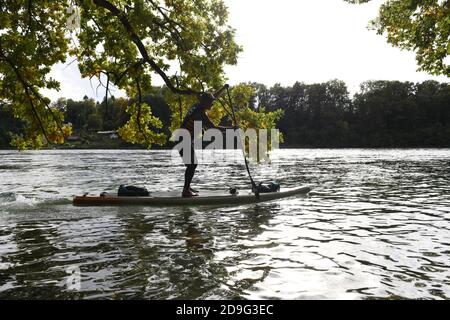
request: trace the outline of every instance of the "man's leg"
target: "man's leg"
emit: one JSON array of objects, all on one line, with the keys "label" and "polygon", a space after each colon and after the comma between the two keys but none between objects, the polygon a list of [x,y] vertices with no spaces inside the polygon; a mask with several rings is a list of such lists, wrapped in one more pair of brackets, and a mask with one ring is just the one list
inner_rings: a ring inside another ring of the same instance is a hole
[{"label": "man's leg", "polygon": [[197,195],[190,187],[198,162],[195,152],[194,146],[192,143],[190,153],[190,158],[188,163],[186,163],[185,180],[182,195],[188,197]]},{"label": "man's leg", "polygon": [[198,164],[190,164],[186,166],[185,177],[185,181],[183,190],[183,194],[188,194],[191,192],[190,187],[197,165]]}]

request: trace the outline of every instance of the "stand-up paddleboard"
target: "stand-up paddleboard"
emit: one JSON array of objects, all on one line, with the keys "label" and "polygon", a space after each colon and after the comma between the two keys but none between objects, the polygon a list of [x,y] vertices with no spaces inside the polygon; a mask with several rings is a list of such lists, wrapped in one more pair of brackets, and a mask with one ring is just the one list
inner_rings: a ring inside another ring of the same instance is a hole
[{"label": "stand-up paddleboard", "polygon": [[307,186],[287,189],[282,189],[278,192],[261,193],[258,199],[252,192],[246,192],[233,195],[225,192],[207,192],[195,197],[184,198],[180,196],[180,192],[159,192],[151,193],[150,196],[119,196],[111,194],[107,194],[100,196],[91,196],[87,195],[74,197],[73,202],[73,206],[105,206],[138,205],[146,206],[197,205],[230,205],[252,203],[262,202],[289,197],[302,194],[306,194],[310,192],[311,188]]}]

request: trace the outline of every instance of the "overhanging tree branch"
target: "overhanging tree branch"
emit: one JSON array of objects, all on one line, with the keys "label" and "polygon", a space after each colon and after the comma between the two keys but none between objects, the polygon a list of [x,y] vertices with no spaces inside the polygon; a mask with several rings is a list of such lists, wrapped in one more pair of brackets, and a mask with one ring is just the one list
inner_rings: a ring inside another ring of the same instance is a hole
[{"label": "overhanging tree branch", "polygon": [[30,92],[39,100],[43,103],[50,113],[56,124],[61,133],[64,135],[59,119],[58,120],[48,104],[42,96],[34,89],[32,85],[27,82],[22,76],[14,63],[7,57],[3,51],[3,49],[0,44],[0,57],[9,64],[9,65],[14,72],[17,78],[22,85],[25,91],[25,93],[29,101],[32,110],[34,114],[42,132],[48,143],[52,144],[52,141],[48,138],[47,133],[44,127],[41,119],[39,115],[33,102],[33,99]]},{"label": "overhanging tree branch", "polygon": [[131,39],[137,47],[143,58],[151,67],[164,81],[168,88],[173,92],[179,94],[187,94],[189,95],[201,93],[190,89],[182,89],[175,87],[169,78],[165,73],[149,55],[144,45],[125,15],[125,13],[120,10],[110,2],[106,0],[93,0],[96,5],[104,8],[109,11],[118,18],[124,27]]},{"label": "overhanging tree branch", "polygon": [[175,21],[167,16],[168,15],[163,12],[163,8],[157,5],[154,1],[150,0],[146,0],[151,3],[155,9],[157,9],[167,22],[171,24],[177,32],[179,32],[176,28],[176,26],[180,27],[180,29],[184,29],[184,27],[180,24]]},{"label": "overhanging tree branch", "polygon": [[131,65],[119,75],[117,76],[115,80],[115,84],[118,85],[125,75],[133,69],[137,68],[144,64],[145,62],[145,60],[141,59]]}]

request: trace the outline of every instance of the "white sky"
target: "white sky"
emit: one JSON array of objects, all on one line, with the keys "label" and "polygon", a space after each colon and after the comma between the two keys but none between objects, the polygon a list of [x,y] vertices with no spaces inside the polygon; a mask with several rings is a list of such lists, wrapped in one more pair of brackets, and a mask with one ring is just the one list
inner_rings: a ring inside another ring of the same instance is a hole
[{"label": "white sky", "polygon": [[[332,79],[345,80],[351,93],[357,91],[361,82],[368,80],[396,80],[417,82],[432,79],[443,82],[448,82],[448,78],[431,76],[425,73],[418,72],[414,53],[391,47],[383,36],[379,36],[373,31],[367,29],[369,21],[377,16],[378,9],[383,0],[374,0],[368,4],[352,5],[340,0],[224,0],[229,8],[229,24],[237,30],[236,40],[245,50],[240,54],[237,66],[227,66],[225,70],[231,84],[250,81],[260,82],[270,86],[277,83],[287,86],[293,85],[297,81],[308,83],[325,82]],[[69,66],[60,65],[53,67],[52,76],[61,82],[61,92],[45,92],[53,101],[60,97],[80,99],[85,95],[102,101],[105,90],[94,91],[97,83],[90,84],[88,80],[80,78],[76,63]],[[161,84],[160,79],[155,79],[154,84]],[[120,92],[116,92],[115,96],[121,96]]]}]

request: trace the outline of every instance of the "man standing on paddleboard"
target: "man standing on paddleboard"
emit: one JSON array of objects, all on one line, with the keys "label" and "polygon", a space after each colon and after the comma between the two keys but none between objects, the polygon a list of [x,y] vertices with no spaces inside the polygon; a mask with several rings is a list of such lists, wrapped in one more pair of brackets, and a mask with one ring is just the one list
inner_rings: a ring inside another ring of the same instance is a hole
[{"label": "man standing on paddleboard", "polygon": [[197,167],[198,161],[195,153],[194,144],[195,135],[194,134],[194,122],[199,121],[204,129],[212,129],[212,128],[221,130],[234,129],[234,127],[215,126],[214,124],[207,115],[206,112],[211,109],[216,98],[222,94],[224,90],[228,88],[228,85],[226,85],[214,94],[208,93],[204,93],[200,95],[199,102],[193,105],[188,111],[180,127],[181,129],[185,129],[189,131],[191,140],[190,156],[184,157],[184,150],[180,149],[180,154],[186,167],[184,185],[182,193],[182,197],[187,197],[198,196],[198,191],[191,188],[190,186]]}]

